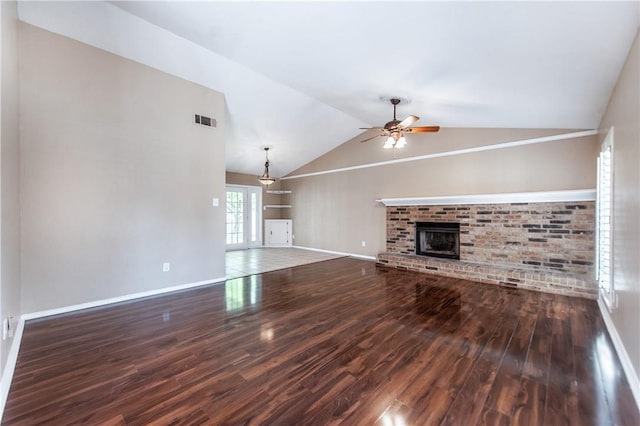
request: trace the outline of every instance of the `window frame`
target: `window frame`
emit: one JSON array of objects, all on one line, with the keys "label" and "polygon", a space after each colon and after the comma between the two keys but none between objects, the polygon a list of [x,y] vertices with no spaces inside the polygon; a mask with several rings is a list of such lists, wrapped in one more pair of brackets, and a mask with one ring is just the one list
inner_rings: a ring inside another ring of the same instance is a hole
[{"label": "window frame", "polygon": [[[604,138],[597,161],[597,186],[596,209],[596,268],[595,275],[599,294],[610,311],[616,307],[616,296],[614,284],[614,246],[613,241],[614,217],[614,166],[615,162],[614,153],[614,128],[611,127]],[[609,158],[607,163],[607,154]]]}]

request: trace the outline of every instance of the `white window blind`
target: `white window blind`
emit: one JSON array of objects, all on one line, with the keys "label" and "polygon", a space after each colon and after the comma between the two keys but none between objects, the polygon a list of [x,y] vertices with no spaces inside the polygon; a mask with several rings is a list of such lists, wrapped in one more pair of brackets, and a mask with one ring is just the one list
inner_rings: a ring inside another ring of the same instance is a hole
[{"label": "white window blind", "polygon": [[613,204],[612,189],[613,172],[612,163],[612,130],[605,140],[604,148],[598,158],[597,213],[597,257],[596,262],[598,283],[602,296],[611,307],[613,300],[612,263],[612,202]]}]

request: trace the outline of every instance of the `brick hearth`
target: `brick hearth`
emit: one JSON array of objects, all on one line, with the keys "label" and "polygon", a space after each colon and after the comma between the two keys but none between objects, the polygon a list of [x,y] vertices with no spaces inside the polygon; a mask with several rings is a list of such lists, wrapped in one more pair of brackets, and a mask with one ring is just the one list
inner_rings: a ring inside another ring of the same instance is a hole
[{"label": "brick hearth", "polygon": [[[595,298],[597,294],[594,277],[595,235],[595,202],[563,202],[421,206],[387,206],[387,252],[378,255],[378,262],[383,265],[509,286],[584,297]],[[415,224],[419,221],[444,222],[460,222],[460,261],[439,259],[415,255]]]}]

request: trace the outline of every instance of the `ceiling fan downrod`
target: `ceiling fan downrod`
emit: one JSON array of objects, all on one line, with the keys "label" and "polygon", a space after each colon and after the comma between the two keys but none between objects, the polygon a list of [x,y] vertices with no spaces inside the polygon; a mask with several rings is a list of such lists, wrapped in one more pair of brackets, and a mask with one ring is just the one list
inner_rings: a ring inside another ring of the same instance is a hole
[{"label": "ceiling fan downrod", "polygon": [[401,103],[401,100],[396,98],[391,98],[393,99],[389,99],[390,102],[393,106],[393,121],[397,121],[396,114],[396,106]]}]

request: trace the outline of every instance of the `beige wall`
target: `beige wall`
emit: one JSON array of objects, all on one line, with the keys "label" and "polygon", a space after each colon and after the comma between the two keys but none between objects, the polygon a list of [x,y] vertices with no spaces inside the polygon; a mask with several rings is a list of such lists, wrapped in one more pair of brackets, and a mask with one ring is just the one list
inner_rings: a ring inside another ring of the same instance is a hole
[{"label": "beige wall", "polygon": [[558,129],[506,129],[494,128],[490,129],[464,128],[442,128],[438,133],[418,133],[409,135],[407,147],[394,151],[381,148],[385,138],[379,137],[364,143],[360,142],[366,138],[378,134],[374,131],[369,131],[343,144],[319,158],[294,171],[289,175],[297,175],[344,167],[347,167],[431,154],[439,153],[535,138],[564,134],[573,132],[576,130]]},{"label": "beige wall", "polygon": [[[1,237],[0,250],[1,265],[0,286],[0,320],[10,316],[14,318],[12,326],[16,325],[21,313],[20,256],[20,203],[19,180],[19,114],[18,67],[18,32],[17,9],[15,2],[0,2],[1,28],[1,68],[0,72],[1,78],[0,87],[1,101],[0,108],[1,114],[0,155],[1,159],[0,170],[0,207],[0,233]],[[12,340],[1,341],[0,371],[4,371],[8,353]]]},{"label": "beige wall", "polygon": [[[224,99],[222,94],[64,37],[20,23],[20,76],[23,311],[31,312],[224,277],[224,209],[212,207],[212,197],[224,198],[224,175]],[[219,128],[213,129],[190,124],[195,111],[217,118]],[[162,262],[171,262],[171,272],[162,272]]]},{"label": "beige wall", "polygon": [[[385,251],[385,207],[374,200],[381,198],[460,195],[581,189],[595,188],[595,160],[598,148],[596,135],[580,138],[394,164],[307,177],[283,180],[282,186],[292,190],[292,216],[294,223],[295,245],[370,256]],[[438,152],[465,147],[483,146],[568,132],[554,130],[516,129],[443,129],[440,133],[427,135],[411,135],[409,141],[412,151],[397,152],[398,157],[421,155],[427,152]],[[393,151],[382,149],[382,141],[363,144],[356,138],[308,165],[292,173],[292,176],[313,171],[328,170],[345,166],[393,159]],[[361,247],[362,241],[366,241],[366,247]]]},{"label": "beige wall", "polygon": [[613,284],[620,305],[611,312],[611,317],[634,367],[637,378],[640,373],[640,339],[638,333],[640,326],[640,175],[638,166],[640,162],[640,36],[637,34],[600,126],[602,140],[610,128],[614,127],[614,167],[613,270]]}]

